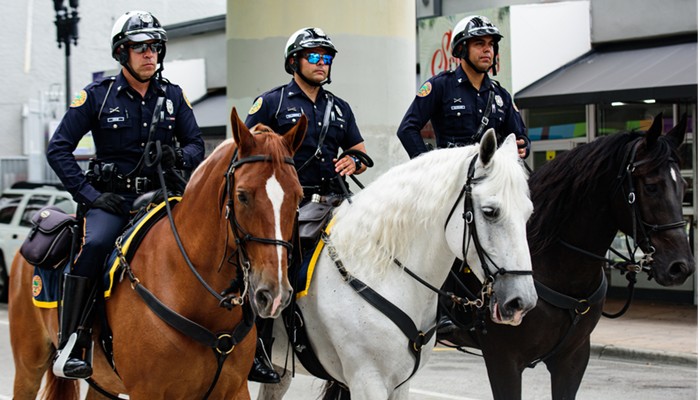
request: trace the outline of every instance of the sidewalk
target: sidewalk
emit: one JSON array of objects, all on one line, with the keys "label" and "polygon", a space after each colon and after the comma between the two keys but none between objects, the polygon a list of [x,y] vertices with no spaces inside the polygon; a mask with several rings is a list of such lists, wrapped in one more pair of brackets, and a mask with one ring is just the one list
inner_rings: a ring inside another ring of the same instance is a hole
[{"label": "sidewalk", "polygon": [[[680,305],[642,300],[633,300],[632,304],[622,317],[615,319],[603,317],[591,335],[592,352],[590,357],[603,358],[621,358],[643,362],[657,362],[690,365],[698,365],[698,327],[697,323],[698,313],[697,306],[684,304]],[[612,314],[618,312],[624,304],[623,300],[607,299],[605,311]]]}]

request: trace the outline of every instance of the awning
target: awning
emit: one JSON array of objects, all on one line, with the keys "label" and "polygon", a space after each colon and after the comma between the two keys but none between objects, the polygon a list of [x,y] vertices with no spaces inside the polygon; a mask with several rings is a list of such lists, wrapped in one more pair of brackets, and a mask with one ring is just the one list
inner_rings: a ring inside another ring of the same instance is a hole
[{"label": "awning", "polygon": [[647,99],[682,101],[697,101],[698,63],[697,42],[652,47],[610,51],[601,51],[593,50],[518,92],[514,96],[519,108],[529,108],[602,103],[616,101],[639,101]]},{"label": "awning", "polygon": [[226,127],[229,115],[226,109],[226,96],[225,92],[222,93],[218,92],[208,94],[198,101],[193,104],[193,109],[196,120],[200,128],[213,127]]}]

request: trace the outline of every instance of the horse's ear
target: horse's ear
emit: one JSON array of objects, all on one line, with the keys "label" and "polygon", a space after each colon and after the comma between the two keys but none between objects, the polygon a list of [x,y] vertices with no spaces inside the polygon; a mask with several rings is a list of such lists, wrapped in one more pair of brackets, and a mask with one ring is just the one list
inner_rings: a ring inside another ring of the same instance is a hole
[{"label": "horse's ear", "polygon": [[660,113],[655,116],[651,126],[647,132],[645,136],[646,144],[647,142],[647,147],[653,147],[656,141],[662,132],[663,120],[663,113]]},{"label": "horse's ear", "polygon": [[232,135],[234,140],[238,146],[240,148],[249,142],[252,136],[249,130],[246,126],[240,119],[238,115],[235,107],[233,107],[231,111],[230,119],[232,128]]},{"label": "horse's ear", "polygon": [[307,129],[307,119],[303,113],[296,125],[283,135],[284,140],[285,140],[292,150],[295,153],[301,145],[304,139]]},{"label": "horse's ear", "polygon": [[684,141],[687,128],[687,121],[688,117],[686,112],[680,118],[678,124],[671,129],[665,136],[669,139],[676,149],[680,146]]},{"label": "horse's ear", "polygon": [[490,127],[485,133],[482,138],[480,142],[480,157],[481,161],[484,166],[488,164],[491,160],[497,148],[497,144],[496,135],[494,129]]}]

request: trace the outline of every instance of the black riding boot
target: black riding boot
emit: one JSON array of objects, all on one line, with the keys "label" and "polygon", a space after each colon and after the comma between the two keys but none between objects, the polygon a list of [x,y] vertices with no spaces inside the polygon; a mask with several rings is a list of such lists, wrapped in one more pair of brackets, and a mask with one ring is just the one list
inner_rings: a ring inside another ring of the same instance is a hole
[{"label": "black riding boot", "polygon": [[258,329],[258,339],[256,348],[256,352],[253,364],[248,376],[248,380],[263,383],[274,384],[280,382],[280,376],[273,368],[270,358],[271,350],[274,339],[271,334],[273,319],[258,319],[256,322]]},{"label": "black riding boot", "polygon": [[85,315],[86,304],[90,301],[92,284],[89,278],[69,274],[65,274],[63,278],[63,286],[59,320],[60,331],[59,336],[59,348],[53,364],[54,375],[65,378],[76,379],[86,379],[92,375],[92,368],[90,363],[92,359],[92,349],[91,330],[89,326],[81,326],[81,320],[86,320]]}]

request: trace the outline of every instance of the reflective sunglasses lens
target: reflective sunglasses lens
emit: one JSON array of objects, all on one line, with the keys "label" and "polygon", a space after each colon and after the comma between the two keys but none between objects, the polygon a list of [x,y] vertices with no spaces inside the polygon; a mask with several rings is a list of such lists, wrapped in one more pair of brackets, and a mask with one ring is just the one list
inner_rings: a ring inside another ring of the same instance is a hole
[{"label": "reflective sunglasses lens", "polygon": [[137,43],[139,44],[134,44],[129,47],[136,52],[134,53],[140,54],[146,51],[146,49],[150,48],[152,52],[156,53],[160,53],[162,50],[162,43]]},{"label": "reflective sunglasses lens", "polygon": [[332,61],[333,57],[334,56],[328,55],[326,54],[322,55],[318,53],[310,53],[306,55],[306,57],[307,61],[312,64],[318,64],[318,62],[322,59],[325,65],[330,65]]},{"label": "reflective sunglasses lens", "polygon": [[319,62],[320,58],[320,54],[316,53],[308,53],[306,57],[307,61],[312,64],[316,64]]}]

